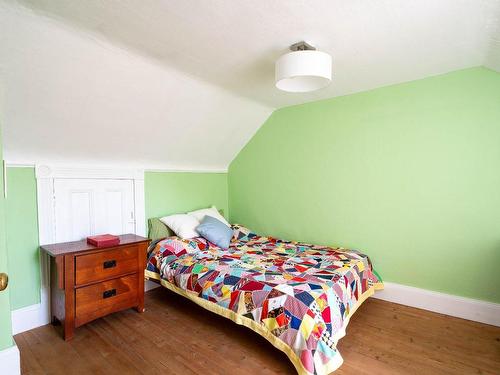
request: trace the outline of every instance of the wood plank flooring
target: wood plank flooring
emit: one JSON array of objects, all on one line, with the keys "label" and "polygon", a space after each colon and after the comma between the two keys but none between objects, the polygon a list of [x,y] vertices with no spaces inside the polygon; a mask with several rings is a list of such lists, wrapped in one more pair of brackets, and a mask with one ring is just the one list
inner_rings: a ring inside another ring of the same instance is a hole
[{"label": "wood plank flooring", "polygon": [[[97,320],[76,330],[75,338],[66,344],[59,335],[59,327],[45,326],[14,336],[21,354],[22,375],[47,374],[90,374],[94,375],[135,374],[295,374],[295,370],[285,355],[252,331],[207,311],[162,287],[146,293],[146,311],[143,315],[129,310]],[[442,315],[370,298],[358,310],[349,324],[346,337],[341,340],[338,347],[344,358],[344,365],[334,373],[341,375],[366,374],[500,374],[500,328]]]}]

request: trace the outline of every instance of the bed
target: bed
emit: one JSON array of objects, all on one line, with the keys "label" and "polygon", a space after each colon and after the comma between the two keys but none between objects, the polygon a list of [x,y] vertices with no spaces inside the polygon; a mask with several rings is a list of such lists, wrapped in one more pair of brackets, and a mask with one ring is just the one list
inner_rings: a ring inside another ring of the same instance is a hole
[{"label": "bed", "polygon": [[281,240],[276,238],[260,236],[239,225],[233,225],[233,236],[230,247],[225,250],[216,246],[201,237],[185,240],[173,236],[153,242],[148,255],[146,278],[156,281],[168,289],[189,299],[206,309],[247,327],[256,332],[288,356],[299,374],[328,374],[336,370],[344,361],[336,348],[337,341],[345,335],[345,330],[350,318],[363,301],[383,286],[368,257],[357,251]]}]

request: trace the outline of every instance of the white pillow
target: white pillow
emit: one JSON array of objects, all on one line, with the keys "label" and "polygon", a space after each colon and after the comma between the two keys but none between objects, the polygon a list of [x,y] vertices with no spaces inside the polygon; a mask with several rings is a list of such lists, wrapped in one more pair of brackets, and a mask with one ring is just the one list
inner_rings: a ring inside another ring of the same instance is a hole
[{"label": "white pillow", "polygon": [[196,237],[200,236],[195,229],[200,223],[196,218],[190,215],[186,214],[175,214],[160,218],[160,220],[166,225],[179,237],[183,239],[187,239]]},{"label": "white pillow", "polygon": [[230,227],[230,225],[226,220],[219,212],[215,206],[206,209],[202,209],[194,211],[188,212],[188,215],[190,215],[196,219],[197,221],[201,222],[205,216],[210,216],[220,221]]}]

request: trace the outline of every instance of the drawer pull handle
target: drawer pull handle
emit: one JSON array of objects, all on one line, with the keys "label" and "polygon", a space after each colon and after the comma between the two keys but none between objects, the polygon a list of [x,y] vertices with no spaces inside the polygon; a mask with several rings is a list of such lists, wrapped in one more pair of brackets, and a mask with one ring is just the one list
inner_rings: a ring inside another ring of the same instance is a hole
[{"label": "drawer pull handle", "polygon": [[104,291],[103,294],[103,299],[109,298],[115,296],[116,296],[116,289],[109,289],[111,290]]},{"label": "drawer pull handle", "polygon": [[106,269],[116,267],[116,260],[108,260],[110,261],[105,261],[103,264],[103,268]]}]

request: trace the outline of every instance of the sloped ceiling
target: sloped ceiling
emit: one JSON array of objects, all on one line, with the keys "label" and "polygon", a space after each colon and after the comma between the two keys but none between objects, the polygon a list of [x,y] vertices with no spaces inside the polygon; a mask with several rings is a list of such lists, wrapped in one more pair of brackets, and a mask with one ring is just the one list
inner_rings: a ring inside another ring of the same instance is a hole
[{"label": "sloped ceiling", "polygon": [[[38,0],[4,1],[1,10],[0,59],[4,92],[2,113],[5,143],[4,153],[7,160],[73,159],[131,163],[149,167],[187,169],[224,169],[264,121],[274,108],[361,91],[483,64],[496,69],[500,66],[500,0],[494,0],[350,0],[282,0],[260,1],[234,0],[178,0],[66,1]],[[291,94],[278,91],[274,86],[274,61],[287,50],[287,45],[303,39],[332,54],[334,61],[334,80],[328,88],[309,94]]]},{"label": "sloped ceiling", "polygon": [[51,20],[34,14],[25,9],[4,7],[0,11],[0,85],[2,92],[0,99],[0,121],[3,133],[3,155],[7,162],[17,164],[50,164],[91,166],[95,165],[151,169],[215,171],[226,170],[229,163],[273,110],[255,101],[232,94],[224,89],[132,52],[116,47],[108,42],[74,30]]}]

